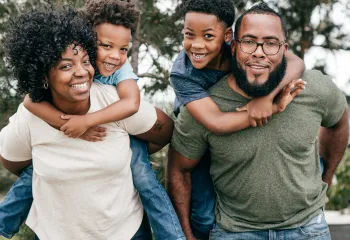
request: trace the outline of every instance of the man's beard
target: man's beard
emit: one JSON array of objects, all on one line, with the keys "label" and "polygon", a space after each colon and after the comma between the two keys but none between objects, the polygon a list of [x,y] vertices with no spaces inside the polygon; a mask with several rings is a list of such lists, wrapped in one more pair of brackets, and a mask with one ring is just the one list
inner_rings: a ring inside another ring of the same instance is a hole
[{"label": "man's beard", "polygon": [[274,71],[270,73],[268,79],[264,83],[259,85],[257,84],[252,84],[248,81],[246,73],[238,63],[236,57],[235,53],[232,59],[232,71],[237,83],[238,87],[245,92],[248,96],[253,97],[260,97],[265,96],[271,93],[279,84],[282,80],[285,75],[287,64],[286,58],[283,54],[282,62],[278,65]]}]

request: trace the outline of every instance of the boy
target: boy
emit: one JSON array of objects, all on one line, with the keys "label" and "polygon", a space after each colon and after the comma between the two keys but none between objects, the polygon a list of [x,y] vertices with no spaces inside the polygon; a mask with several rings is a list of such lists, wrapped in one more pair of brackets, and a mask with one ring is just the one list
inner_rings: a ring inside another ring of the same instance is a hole
[{"label": "boy", "polygon": [[[94,80],[102,83],[116,86],[120,100],[100,111],[85,115],[78,116],[74,115],[64,115],[47,102],[33,103],[28,96],[25,100],[24,105],[30,111],[47,122],[54,127],[59,128],[69,137],[79,137],[91,141],[101,141],[106,134],[103,128],[94,126],[119,120],[129,117],[139,110],[140,93],[136,82],[137,78],[127,60],[127,54],[132,32],[137,24],[139,13],[132,4],[125,1],[97,0],[88,0],[85,6],[86,15],[97,35],[97,49],[96,64],[99,74],[95,75]],[[185,239],[179,222],[167,194],[156,178],[149,161],[147,150],[152,153],[160,149],[155,145],[147,147],[146,143],[131,137],[130,145],[133,152],[131,163],[134,184],[140,195],[143,205],[151,224],[156,239]],[[0,233],[6,237],[10,237],[14,234],[25,219],[32,201],[31,190],[31,182],[32,168],[27,168],[14,185],[0,208]],[[70,67],[68,63],[65,69],[70,72]],[[80,88],[78,84],[72,88]],[[14,226],[9,226],[10,221]],[[7,226],[1,226],[2,222]]]},{"label": "boy", "polygon": [[[264,94],[264,89],[261,89],[261,98],[251,101],[246,107],[237,110],[247,109],[247,112],[222,112],[208,94],[206,90],[224,76],[231,71],[231,49],[225,44],[232,40],[232,27],[235,17],[235,10],[232,0],[189,0],[183,2],[180,7],[184,18],[184,49],[179,54],[174,63],[171,73],[171,82],[176,94],[174,110],[176,115],[179,111],[180,107],[185,105],[192,116],[205,127],[215,134],[223,134],[237,131],[249,127],[261,126],[267,123],[269,118],[272,114],[283,110],[285,106],[273,110],[273,101],[277,94],[289,83],[294,79],[300,78],[304,70],[304,65],[302,60],[290,53],[286,54],[288,64],[285,77],[280,83],[276,83],[276,89],[269,95]],[[191,228],[197,238],[207,239],[214,222],[214,211],[215,199],[213,185],[209,174],[210,160],[202,161],[192,172],[192,178],[193,186],[191,194]],[[256,80],[263,76],[263,69],[269,66],[259,66],[259,58],[256,62],[251,64]],[[303,89],[303,81],[292,81],[288,88],[293,88],[293,84]]]}]

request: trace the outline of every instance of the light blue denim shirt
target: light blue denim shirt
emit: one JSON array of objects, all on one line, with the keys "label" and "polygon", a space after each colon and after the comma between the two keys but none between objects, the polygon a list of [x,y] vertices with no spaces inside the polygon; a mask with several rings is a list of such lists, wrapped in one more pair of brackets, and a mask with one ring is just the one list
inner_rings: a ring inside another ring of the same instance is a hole
[{"label": "light blue denim shirt", "polygon": [[95,75],[94,77],[94,81],[97,82],[104,84],[111,85],[115,86],[122,81],[129,79],[133,79],[137,81],[138,79],[137,75],[133,72],[133,69],[129,61],[127,60],[120,69],[116,70],[113,74],[107,77],[105,77],[100,74]]}]

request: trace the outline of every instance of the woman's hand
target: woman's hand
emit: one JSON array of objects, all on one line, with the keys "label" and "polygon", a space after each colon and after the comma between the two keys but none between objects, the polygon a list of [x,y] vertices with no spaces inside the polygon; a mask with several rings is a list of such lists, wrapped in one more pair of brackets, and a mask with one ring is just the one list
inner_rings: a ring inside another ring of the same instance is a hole
[{"label": "woman's hand", "polygon": [[105,128],[97,126],[92,126],[94,127],[89,128],[85,133],[80,136],[81,139],[92,142],[103,141],[104,141],[105,136],[107,135],[106,130]]}]

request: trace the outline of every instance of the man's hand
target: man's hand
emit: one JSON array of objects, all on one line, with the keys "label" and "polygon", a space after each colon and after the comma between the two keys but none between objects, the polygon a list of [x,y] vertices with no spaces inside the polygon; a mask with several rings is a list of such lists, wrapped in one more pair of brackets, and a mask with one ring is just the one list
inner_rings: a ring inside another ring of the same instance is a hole
[{"label": "man's hand", "polygon": [[305,89],[306,82],[301,79],[297,79],[299,80],[294,80],[285,87],[276,98],[275,101],[277,108],[274,112],[275,113],[284,111],[284,110],[294,98],[295,97],[303,90]]},{"label": "man's hand", "polygon": [[94,127],[90,127],[85,133],[80,136],[81,139],[92,142],[103,141],[104,141],[105,136],[107,135],[106,130],[105,128],[97,126],[92,126]]},{"label": "man's hand", "polygon": [[88,124],[86,119],[86,115],[62,115],[61,118],[65,120],[68,120],[68,122],[63,125],[60,129],[66,135],[70,138],[77,138],[84,134],[90,126]]}]

